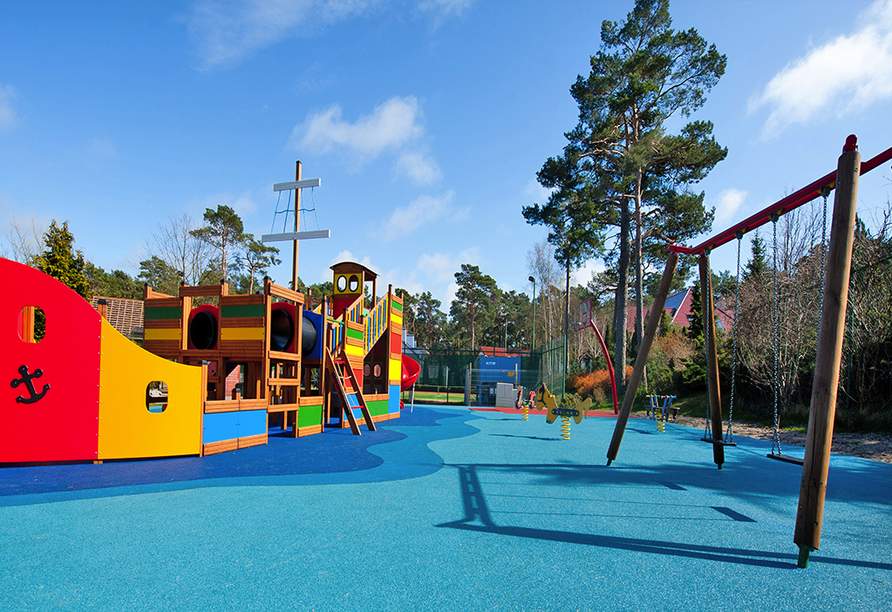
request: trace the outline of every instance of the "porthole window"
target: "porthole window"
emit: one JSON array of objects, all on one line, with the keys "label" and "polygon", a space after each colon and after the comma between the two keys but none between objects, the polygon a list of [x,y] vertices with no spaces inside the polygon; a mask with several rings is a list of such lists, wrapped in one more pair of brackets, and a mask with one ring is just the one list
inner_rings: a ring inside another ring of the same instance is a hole
[{"label": "porthole window", "polygon": [[46,326],[46,317],[44,311],[40,307],[32,306],[24,306],[18,315],[17,332],[22,341],[32,343],[38,343],[44,338]]},{"label": "porthole window", "polygon": [[374,366],[374,377],[378,379],[380,379],[382,375],[383,371],[382,365],[380,363],[376,363]]},{"label": "porthole window", "polygon": [[366,379],[367,378],[369,377],[371,373],[371,369],[370,365],[366,363],[363,367],[363,375]]},{"label": "porthole window", "polygon": [[347,287],[347,277],[342,275],[337,277],[337,290],[342,293],[346,291]]},{"label": "porthole window", "polygon": [[166,409],[168,404],[168,386],[162,381],[153,381],[148,384],[146,392],[146,407],[149,412],[157,414],[163,413]]},{"label": "porthole window", "polygon": [[349,289],[350,293],[357,293],[359,290],[359,277],[355,274],[350,276],[349,283]]}]

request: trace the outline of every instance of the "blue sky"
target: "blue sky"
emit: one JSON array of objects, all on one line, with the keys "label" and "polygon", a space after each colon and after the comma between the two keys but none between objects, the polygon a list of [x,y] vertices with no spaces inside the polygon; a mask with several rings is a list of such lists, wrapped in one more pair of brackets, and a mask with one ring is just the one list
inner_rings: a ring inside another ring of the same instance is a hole
[{"label": "blue sky", "polygon": [[[377,269],[383,282],[433,294],[447,311],[459,265],[470,262],[497,279],[502,288],[530,292],[526,254],[547,230],[525,224],[520,207],[546,198],[534,175],[548,156],[559,154],[578,112],[568,90],[598,48],[601,20],[624,18],[633,1],[483,1],[462,0],[306,2],[1,2],[0,20],[0,235],[6,234],[13,216],[21,223],[69,220],[80,250],[99,266],[135,273],[158,226],[186,211],[198,220],[206,207],[232,205],[255,235],[270,233],[277,200],[271,184],[294,179],[294,162],[301,159],[305,178],[321,177],[323,186],[303,195],[318,208],[302,227],[331,229],[331,238],[302,243],[299,275],[310,283],[330,279],[329,265],[348,258]],[[713,120],[718,141],[729,148],[729,156],[699,185],[716,211],[715,233],[833,169],[847,134],[856,133],[865,160],[892,145],[892,1],[672,0],[671,11],[676,29],[695,28],[729,58],[727,72],[695,117]],[[858,211],[869,220],[886,206],[892,173],[887,166],[863,177]],[[734,270],[736,250],[731,244],[713,254],[714,268]],[[290,277],[290,262],[273,271],[274,280],[284,285]],[[583,283],[599,262],[592,262],[575,276]]]}]

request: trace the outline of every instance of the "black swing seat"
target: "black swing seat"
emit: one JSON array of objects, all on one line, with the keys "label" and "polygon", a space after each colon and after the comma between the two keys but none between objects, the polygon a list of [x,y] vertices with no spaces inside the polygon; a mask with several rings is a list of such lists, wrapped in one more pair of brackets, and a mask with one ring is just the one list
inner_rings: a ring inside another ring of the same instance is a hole
[{"label": "black swing seat", "polygon": [[728,442],[720,439],[716,440],[712,438],[708,438],[704,436],[701,439],[701,441],[713,444],[718,444],[724,446],[737,446],[736,442]]},{"label": "black swing seat", "polygon": [[769,458],[789,463],[796,464],[801,466],[804,465],[804,459],[788,455],[781,453],[773,453],[773,452],[766,455]]}]

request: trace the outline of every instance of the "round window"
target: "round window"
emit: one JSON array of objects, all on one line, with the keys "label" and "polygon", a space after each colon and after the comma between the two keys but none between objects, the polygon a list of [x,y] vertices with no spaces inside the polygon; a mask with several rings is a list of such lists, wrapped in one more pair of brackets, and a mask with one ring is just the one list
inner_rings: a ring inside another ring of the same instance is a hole
[{"label": "round window", "polygon": [[345,292],[347,288],[347,280],[346,276],[338,276],[337,281],[337,290],[340,292]]},{"label": "round window", "polygon": [[382,366],[379,362],[374,365],[374,377],[377,378],[381,378],[382,374]]},{"label": "round window", "polygon": [[354,274],[350,276],[349,283],[349,291],[352,293],[357,293],[359,290],[359,280],[358,276]]},{"label": "round window", "polygon": [[371,368],[369,364],[365,364],[363,368],[363,376],[366,377],[366,378],[370,376],[371,372]]}]

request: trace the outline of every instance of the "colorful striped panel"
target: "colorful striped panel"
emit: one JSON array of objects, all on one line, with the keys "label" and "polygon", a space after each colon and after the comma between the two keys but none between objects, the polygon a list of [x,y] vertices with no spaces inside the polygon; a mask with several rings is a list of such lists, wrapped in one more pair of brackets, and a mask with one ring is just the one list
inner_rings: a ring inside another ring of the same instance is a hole
[{"label": "colorful striped panel", "polygon": [[161,340],[170,340],[179,341],[181,337],[181,332],[180,328],[148,328],[144,330],[144,340],[148,341]]},{"label": "colorful striped panel", "polygon": [[232,328],[222,327],[220,331],[222,341],[237,340],[264,340],[265,336],[265,331],[263,327],[243,328]]},{"label": "colorful striped panel", "polygon": [[264,305],[257,304],[239,305],[240,304],[232,305],[224,304],[221,309],[221,318],[236,318],[259,317],[264,317],[266,313],[266,309]]},{"label": "colorful striped panel", "polygon": [[182,307],[145,307],[144,312],[144,320],[165,320],[169,319],[178,320],[182,317]]}]

